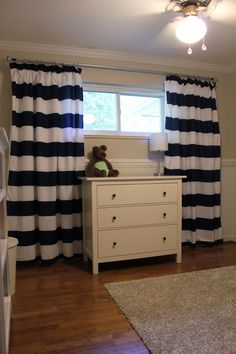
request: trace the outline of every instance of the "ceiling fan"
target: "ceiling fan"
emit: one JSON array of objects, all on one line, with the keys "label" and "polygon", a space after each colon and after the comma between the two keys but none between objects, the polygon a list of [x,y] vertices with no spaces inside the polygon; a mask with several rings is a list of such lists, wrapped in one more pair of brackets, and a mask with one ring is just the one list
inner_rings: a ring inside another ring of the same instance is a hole
[{"label": "ceiling fan", "polygon": [[201,40],[202,40],[202,49],[204,52],[207,48],[204,42],[204,38],[207,31],[207,27],[205,23],[202,18],[204,13],[208,16],[214,10],[217,5],[221,0],[170,0],[166,8],[166,12],[177,12],[181,14],[181,20],[178,24],[176,28],[176,35],[179,40],[184,43],[188,44],[188,54],[192,54],[192,50],[191,45]]},{"label": "ceiling fan", "polygon": [[184,13],[189,11],[193,11],[195,13],[199,10],[205,9],[209,6],[212,1],[213,0],[170,0],[170,2],[167,6],[167,11],[171,11],[172,10],[177,12]]}]

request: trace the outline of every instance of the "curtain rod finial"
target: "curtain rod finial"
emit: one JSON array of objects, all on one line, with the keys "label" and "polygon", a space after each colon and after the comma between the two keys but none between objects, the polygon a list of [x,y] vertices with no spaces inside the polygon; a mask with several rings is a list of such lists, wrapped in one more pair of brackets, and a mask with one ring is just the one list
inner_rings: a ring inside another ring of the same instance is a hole
[{"label": "curtain rod finial", "polygon": [[13,61],[17,61],[15,60],[17,59],[10,56],[7,56],[6,59],[7,62],[9,63]]}]

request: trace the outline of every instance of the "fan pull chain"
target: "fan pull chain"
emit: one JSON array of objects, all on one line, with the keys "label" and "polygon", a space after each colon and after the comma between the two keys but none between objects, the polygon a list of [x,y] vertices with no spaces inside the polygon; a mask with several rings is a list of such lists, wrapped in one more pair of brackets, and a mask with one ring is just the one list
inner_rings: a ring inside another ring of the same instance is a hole
[{"label": "fan pull chain", "polygon": [[206,51],[207,47],[205,44],[205,41],[203,36],[203,41],[201,49],[204,51]]}]

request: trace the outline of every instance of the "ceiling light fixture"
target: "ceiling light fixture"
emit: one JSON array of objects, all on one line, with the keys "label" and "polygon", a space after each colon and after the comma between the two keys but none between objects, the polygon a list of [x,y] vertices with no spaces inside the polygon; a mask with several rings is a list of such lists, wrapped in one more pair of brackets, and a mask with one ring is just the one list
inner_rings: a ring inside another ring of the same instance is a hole
[{"label": "ceiling light fixture", "polygon": [[204,42],[204,38],[207,31],[207,27],[205,23],[198,15],[198,10],[206,8],[210,4],[211,0],[170,0],[173,7],[173,10],[181,13],[184,15],[184,19],[179,23],[176,29],[176,36],[180,41],[189,45],[188,50],[188,54],[192,54],[192,50],[191,45],[201,40],[202,40],[202,49],[204,52],[207,48]]}]

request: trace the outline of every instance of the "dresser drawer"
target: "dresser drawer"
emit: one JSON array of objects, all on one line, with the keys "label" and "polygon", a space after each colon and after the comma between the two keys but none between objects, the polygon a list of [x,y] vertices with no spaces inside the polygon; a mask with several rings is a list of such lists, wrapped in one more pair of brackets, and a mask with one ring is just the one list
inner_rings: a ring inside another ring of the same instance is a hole
[{"label": "dresser drawer", "polygon": [[141,204],[157,202],[173,202],[177,201],[177,185],[173,183],[168,184],[155,183],[151,184],[139,184],[111,185],[97,186],[97,202],[98,206],[105,206],[127,204]]},{"label": "dresser drawer", "polygon": [[158,224],[177,223],[177,213],[178,209],[176,204],[167,204],[161,205],[155,204],[157,205],[136,206],[112,207],[108,208],[104,208],[98,209],[98,229],[109,228],[115,228],[129,226],[149,225]]},{"label": "dresser drawer", "polygon": [[120,230],[106,230],[98,232],[98,257],[108,257],[125,255],[134,254],[141,254],[159,251],[177,249],[177,235],[178,233],[176,225],[167,225],[165,226],[159,226],[136,228]]}]

